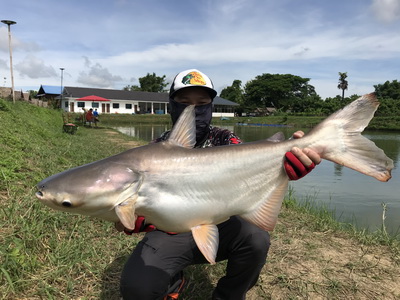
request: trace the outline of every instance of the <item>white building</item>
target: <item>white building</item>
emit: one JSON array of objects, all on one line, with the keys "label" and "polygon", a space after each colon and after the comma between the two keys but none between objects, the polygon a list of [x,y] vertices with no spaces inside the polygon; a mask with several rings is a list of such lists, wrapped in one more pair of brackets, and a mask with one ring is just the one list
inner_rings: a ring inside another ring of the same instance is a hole
[{"label": "white building", "polygon": [[[61,101],[61,108],[67,112],[82,112],[82,109],[97,109],[99,113],[143,114],[145,113],[156,114],[167,114],[169,109],[169,104],[168,93],[159,93],[136,91],[117,90],[93,88],[71,87],[64,87],[62,96],[60,97],[61,88],[58,86],[50,86],[42,85],[38,92],[38,96],[42,99],[56,99]],[[220,117],[233,117],[235,108],[238,104],[220,97],[216,97],[213,102],[213,116]]]}]

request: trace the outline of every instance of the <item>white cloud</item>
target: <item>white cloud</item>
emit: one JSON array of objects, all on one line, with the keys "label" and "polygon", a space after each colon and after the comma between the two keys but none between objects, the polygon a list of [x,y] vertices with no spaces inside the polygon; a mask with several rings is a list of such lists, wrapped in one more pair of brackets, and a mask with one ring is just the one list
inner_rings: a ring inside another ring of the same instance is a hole
[{"label": "white cloud", "polygon": [[9,50],[8,32],[7,27],[3,27],[5,26],[1,27],[0,28],[0,52],[5,52],[6,54]]},{"label": "white cloud", "polygon": [[[11,44],[13,53],[19,51],[17,52],[22,52],[26,51],[29,52],[35,52],[40,50],[40,49],[39,45],[35,42],[25,42],[20,40],[14,32],[15,30],[12,25],[11,27]],[[9,44],[8,27],[4,26],[0,26],[0,52],[10,53],[9,52]]]},{"label": "white cloud", "polygon": [[376,17],[381,21],[389,23],[400,19],[400,1],[398,0],[373,0],[371,7]]},{"label": "white cloud", "polygon": [[89,69],[88,71],[81,71],[77,79],[77,82],[91,87],[110,88],[114,87],[115,83],[123,80],[121,76],[112,75],[108,69],[103,67],[98,63],[92,64],[88,57],[84,57],[85,63],[84,62],[85,67]]},{"label": "white cloud", "polygon": [[5,69],[4,70],[9,68],[8,63],[9,62],[3,59],[0,59],[0,70],[1,70]]},{"label": "white cloud", "polygon": [[46,66],[45,61],[33,55],[29,55],[24,58],[24,60],[14,65],[15,70],[17,70],[22,77],[26,76],[33,79],[42,78],[49,78],[58,76],[55,70],[52,66]]},{"label": "white cloud", "polygon": [[400,36],[395,36],[391,33],[378,35],[358,36],[350,34],[345,35],[343,29],[337,30],[322,31],[313,35],[295,32],[284,37],[291,42],[285,42],[277,40],[271,43],[262,41],[256,42],[249,41],[259,39],[249,33],[248,42],[238,44],[236,40],[225,39],[218,41],[214,40],[180,44],[165,44],[152,47],[141,51],[127,52],[101,59],[103,65],[124,66],[128,65],[139,66],[144,64],[162,66],[167,64],[172,65],[177,63],[198,64],[213,64],[255,62],[298,61],[331,58],[338,58],[346,60],[353,59],[379,59],[391,57],[399,54],[392,51],[396,44],[400,46]]}]

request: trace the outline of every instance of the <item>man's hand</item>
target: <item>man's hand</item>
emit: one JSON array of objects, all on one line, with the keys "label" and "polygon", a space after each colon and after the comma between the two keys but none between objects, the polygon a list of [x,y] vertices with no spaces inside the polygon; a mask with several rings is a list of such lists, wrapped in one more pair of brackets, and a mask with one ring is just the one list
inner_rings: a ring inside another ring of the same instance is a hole
[{"label": "man's hand", "polygon": [[[315,166],[321,162],[321,158],[320,158],[319,154],[312,150],[307,148],[303,149],[300,149],[294,146],[289,153],[288,151],[285,155],[284,167],[287,174],[290,180],[297,180],[303,177],[313,170]],[[293,138],[300,138],[304,136],[304,131],[298,131],[293,134]]]},{"label": "man's hand", "polygon": [[119,222],[115,223],[115,227],[117,231],[122,232],[123,230],[126,234],[131,235],[134,233],[145,232],[149,232],[155,230],[156,228],[154,225],[148,224],[145,223],[145,218],[141,216],[138,216],[136,219],[135,226],[134,230],[129,230],[125,228],[121,222]]}]

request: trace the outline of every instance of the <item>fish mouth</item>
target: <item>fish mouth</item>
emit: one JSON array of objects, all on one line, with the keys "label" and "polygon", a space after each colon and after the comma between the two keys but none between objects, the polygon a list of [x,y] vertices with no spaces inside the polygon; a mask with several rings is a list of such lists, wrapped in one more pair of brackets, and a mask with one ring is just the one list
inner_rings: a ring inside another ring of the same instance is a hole
[{"label": "fish mouth", "polygon": [[51,201],[50,202],[47,196],[46,198],[46,195],[40,190],[35,193],[36,198],[41,202],[47,205],[49,205],[49,201],[50,203]]},{"label": "fish mouth", "polygon": [[36,188],[37,192],[35,193],[36,197],[40,200],[44,200],[45,198],[45,196],[44,191],[46,187],[45,186],[43,181],[39,182],[36,186]]}]

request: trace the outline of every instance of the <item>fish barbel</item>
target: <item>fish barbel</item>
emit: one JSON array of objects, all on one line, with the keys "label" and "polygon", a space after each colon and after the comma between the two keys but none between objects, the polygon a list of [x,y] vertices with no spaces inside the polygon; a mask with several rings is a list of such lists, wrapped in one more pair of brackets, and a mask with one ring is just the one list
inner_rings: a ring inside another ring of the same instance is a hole
[{"label": "fish barbel", "polygon": [[288,187],[288,179],[283,166],[284,154],[295,146],[301,149],[309,148],[317,152],[322,158],[350,168],[381,181],[390,180],[393,161],[371,141],[361,135],[380,104],[373,93],[361,97],[330,116],[318,125],[302,138],[276,142],[265,140],[249,143],[208,148],[193,148],[195,141],[195,119],[194,106],[187,107],[175,125],[167,141],[134,148],[119,154],[56,174],[38,183],[36,197],[50,207],[58,210],[92,216],[114,222],[121,222],[127,229],[134,229],[136,216],[145,216],[146,221],[167,232],[191,232],[199,249],[210,263],[215,263],[219,238],[216,224],[222,223],[232,216],[237,215],[267,231],[272,231],[276,223],[283,199]]}]

